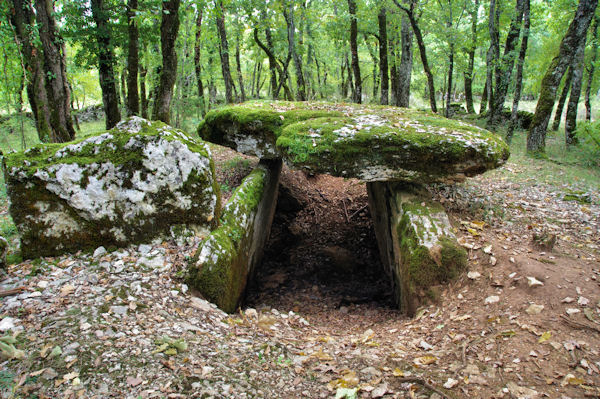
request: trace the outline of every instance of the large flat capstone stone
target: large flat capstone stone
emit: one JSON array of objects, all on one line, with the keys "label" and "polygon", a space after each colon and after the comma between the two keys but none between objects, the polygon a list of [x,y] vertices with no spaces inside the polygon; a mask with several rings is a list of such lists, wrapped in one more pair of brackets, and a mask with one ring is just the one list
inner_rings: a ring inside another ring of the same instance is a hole
[{"label": "large flat capstone stone", "polygon": [[230,147],[239,152],[265,159],[283,159],[288,165],[314,173],[326,173],[336,176],[357,178],[367,182],[380,181],[400,181],[424,183],[461,181],[465,178],[502,165],[509,156],[508,146],[500,137],[484,129],[459,121],[447,119],[431,113],[396,107],[315,102],[254,101],[210,111],[198,129],[199,135],[205,140]]},{"label": "large flat capstone stone", "polygon": [[168,232],[174,225],[209,231],[213,227],[220,214],[220,194],[215,178],[214,165],[207,145],[161,122],[150,122],[134,116],[106,133],[69,143],[40,145],[23,152],[4,155],[3,166],[10,204],[9,211],[21,235],[21,251],[25,258],[57,255],[62,253],[110,245],[123,246],[146,240]]}]

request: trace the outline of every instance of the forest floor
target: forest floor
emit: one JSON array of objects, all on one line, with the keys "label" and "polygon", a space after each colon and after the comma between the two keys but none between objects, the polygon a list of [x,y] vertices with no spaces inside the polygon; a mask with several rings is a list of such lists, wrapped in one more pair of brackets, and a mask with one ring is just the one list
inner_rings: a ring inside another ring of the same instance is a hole
[{"label": "forest floor", "polygon": [[[422,308],[414,319],[406,318],[393,308],[388,283],[379,262],[364,185],[355,180],[306,175],[284,169],[278,209],[263,262],[239,313],[227,315],[189,291],[183,279],[187,259],[199,242],[157,241],[111,252],[98,251],[12,264],[0,284],[0,290],[20,288],[18,294],[4,297],[0,306],[0,331],[18,331],[13,346],[23,358],[0,362],[0,398],[114,397],[139,398],[233,397],[296,398],[358,397],[413,398],[565,398],[600,397],[600,192],[598,172],[524,158],[518,152],[502,169],[479,176],[457,186],[432,186],[432,193],[446,206],[460,241],[469,252],[469,271],[456,281],[439,289],[435,304]],[[219,178],[227,196],[256,161],[221,148],[214,148]],[[548,236],[554,245],[543,250],[533,239],[534,235]]]}]

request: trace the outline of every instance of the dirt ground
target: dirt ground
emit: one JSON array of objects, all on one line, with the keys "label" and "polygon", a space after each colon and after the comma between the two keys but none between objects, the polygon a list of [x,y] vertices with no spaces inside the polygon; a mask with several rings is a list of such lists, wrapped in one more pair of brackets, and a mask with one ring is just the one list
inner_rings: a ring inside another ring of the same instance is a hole
[{"label": "dirt ground", "polygon": [[[436,303],[421,309],[412,320],[394,310],[387,277],[382,271],[363,184],[356,181],[284,170],[277,213],[263,263],[249,288],[245,304],[238,314],[227,315],[191,293],[182,279],[187,259],[199,242],[158,241],[113,252],[65,256],[11,266],[0,284],[0,290],[21,287],[19,295],[3,298],[0,307],[0,328],[12,324],[17,334],[15,348],[24,352],[24,357],[0,362],[0,397],[80,397],[325,398],[331,397],[416,398],[567,398],[600,397],[600,197],[592,192],[591,203],[566,202],[558,188],[538,183],[518,184],[484,174],[456,187],[432,186],[431,193],[447,207],[460,242],[469,252],[469,269],[456,281],[440,289]],[[229,157],[223,154],[218,162],[222,184],[230,188],[242,177],[221,167]]]}]

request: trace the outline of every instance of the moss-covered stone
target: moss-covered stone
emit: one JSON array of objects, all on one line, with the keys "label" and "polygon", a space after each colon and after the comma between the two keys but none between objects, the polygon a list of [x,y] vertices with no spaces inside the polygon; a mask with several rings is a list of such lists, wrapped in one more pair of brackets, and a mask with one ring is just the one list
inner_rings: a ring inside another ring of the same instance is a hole
[{"label": "moss-covered stone", "polygon": [[190,263],[189,274],[189,282],[209,300],[226,312],[234,312],[239,304],[244,292],[247,282],[260,259],[269,234],[275,208],[278,182],[282,161],[262,161],[242,182],[224,207],[219,226],[202,242]]},{"label": "moss-covered stone", "polygon": [[369,106],[353,104],[337,104],[317,102],[260,102],[256,101],[211,111],[199,128],[199,134],[206,140],[229,146],[241,152],[265,158],[283,158],[289,165],[315,173],[325,173],[345,177],[354,177],[367,181],[411,181],[426,182],[459,180],[502,165],[509,156],[508,147],[500,137],[486,130],[459,121],[447,119],[428,112],[385,106]]},{"label": "moss-covered stone", "polygon": [[466,267],[467,259],[465,250],[457,243],[448,218],[442,206],[432,201],[427,193],[417,186],[394,183],[369,183],[368,188],[370,205],[383,263],[393,281],[395,298],[400,309],[410,315],[414,314],[418,306],[428,300],[432,287],[449,281],[454,278]]},{"label": "moss-covered stone", "polygon": [[216,223],[220,209],[220,198],[212,160],[207,145],[190,137],[186,133],[159,122],[150,122],[134,116],[104,134],[62,144],[40,145],[24,152],[5,155],[3,162],[7,191],[11,203],[9,210],[21,235],[21,249],[24,257],[56,255],[66,252],[112,245],[123,246],[169,232],[170,225],[184,224],[209,229]]}]

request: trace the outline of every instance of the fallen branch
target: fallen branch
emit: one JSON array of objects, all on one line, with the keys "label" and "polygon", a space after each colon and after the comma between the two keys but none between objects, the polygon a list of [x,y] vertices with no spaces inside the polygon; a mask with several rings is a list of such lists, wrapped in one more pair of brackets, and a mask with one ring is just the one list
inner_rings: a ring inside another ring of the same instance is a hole
[{"label": "fallen branch", "polygon": [[349,219],[351,219],[357,214],[368,207],[368,204],[367,204],[365,205],[364,205],[354,212],[349,216]]},{"label": "fallen branch", "polygon": [[573,328],[582,329],[586,329],[600,333],[600,327],[587,323],[577,321],[569,319],[566,315],[561,315],[561,318],[563,322]]},{"label": "fallen branch", "polygon": [[20,287],[16,288],[7,290],[0,291],[0,298],[2,297],[6,297],[10,296],[15,295],[21,292],[26,288],[24,287]]},{"label": "fallen branch", "polygon": [[425,379],[417,377],[402,377],[394,380],[400,383],[414,383],[419,384],[433,392],[437,393],[439,395],[443,398],[454,399],[454,397],[442,391],[426,381]]}]

